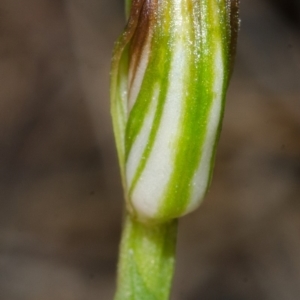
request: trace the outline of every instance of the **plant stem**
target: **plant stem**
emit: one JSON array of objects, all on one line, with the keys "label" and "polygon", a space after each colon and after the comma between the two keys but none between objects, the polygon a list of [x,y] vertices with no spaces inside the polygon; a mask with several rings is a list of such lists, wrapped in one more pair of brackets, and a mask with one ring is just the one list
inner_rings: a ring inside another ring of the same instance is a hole
[{"label": "plant stem", "polygon": [[118,278],[117,291],[115,296],[115,300],[167,300],[169,297],[174,270],[177,229],[177,220],[157,225],[148,226],[132,219],[131,216],[127,215],[124,226],[121,244],[118,271]]},{"label": "plant stem", "polygon": [[125,0],[125,9],[126,17],[128,18],[130,12],[131,4],[132,0]]}]

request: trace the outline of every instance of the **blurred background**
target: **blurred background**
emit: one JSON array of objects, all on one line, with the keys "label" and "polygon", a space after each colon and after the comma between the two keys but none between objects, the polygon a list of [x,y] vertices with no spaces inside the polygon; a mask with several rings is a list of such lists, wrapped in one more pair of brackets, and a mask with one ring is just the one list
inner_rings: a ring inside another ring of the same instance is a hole
[{"label": "blurred background", "polygon": [[[0,300],[110,300],[114,293],[117,257],[121,226],[123,200],[109,111],[109,76],[110,60],[113,44],[124,25],[122,0],[0,0],[0,283]],[[207,198],[199,210],[181,220],[178,241],[178,259],[171,300],[297,300],[300,296],[300,6],[298,0],[241,0],[241,28],[235,70],[230,87],[222,135],[219,147],[213,183]]]}]

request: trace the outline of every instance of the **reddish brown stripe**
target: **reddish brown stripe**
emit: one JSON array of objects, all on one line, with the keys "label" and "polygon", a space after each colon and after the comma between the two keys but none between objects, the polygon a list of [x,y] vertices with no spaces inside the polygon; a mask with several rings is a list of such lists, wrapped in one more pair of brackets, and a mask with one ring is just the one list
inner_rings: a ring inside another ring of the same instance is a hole
[{"label": "reddish brown stripe", "polygon": [[128,86],[131,88],[133,80],[141,59],[142,54],[146,44],[150,37],[153,31],[153,26],[152,26],[155,16],[155,11],[158,5],[157,0],[145,0],[140,11],[139,20],[137,25],[131,42],[130,49],[130,68],[132,71],[132,76],[131,81]]},{"label": "reddish brown stripe", "polygon": [[113,65],[117,66],[119,63],[125,48],[132,38],[137,27],[140,13],[142,8],[145,1],[146,0],[134,0],[131,7],[131,10],[129,18],[127,24],[123,33],[119,39],[114,49],[115,49],[113,55]]}]

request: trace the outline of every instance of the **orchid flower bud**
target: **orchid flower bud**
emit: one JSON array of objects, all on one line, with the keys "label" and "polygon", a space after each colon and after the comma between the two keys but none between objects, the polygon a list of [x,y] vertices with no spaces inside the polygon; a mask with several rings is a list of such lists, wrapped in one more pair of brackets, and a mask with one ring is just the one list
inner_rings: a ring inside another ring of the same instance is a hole
[{"label": "orchid flower bud", "polygon": [[132,216],[143,222],[162,222],[177,218],[190,212],[199,206],[209,186],[211,179],[217,143],[220,132],[226,94],[234,56],[239,19],[238,14],[238,0],[132,0],[128,24],[116,45],[113,59],[111,91],[113,123],[127,207]]}]

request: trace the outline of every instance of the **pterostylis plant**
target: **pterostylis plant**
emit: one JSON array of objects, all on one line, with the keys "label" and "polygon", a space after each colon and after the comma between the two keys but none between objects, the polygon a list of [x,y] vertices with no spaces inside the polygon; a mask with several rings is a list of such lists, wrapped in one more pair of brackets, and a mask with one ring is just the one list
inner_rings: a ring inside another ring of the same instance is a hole
[{"label": "pterostylis plant", "polygon": [[113,56],[111,83],[111,108],[116,142],[126,203],[126,211],[119,258],[117,290],[115,300],[165,300],[169,298],[174,269],[178,218],[183,216],[194,210],[201,204],[211,181],[217,143],[220,133],[226,95],[234,58],[239,21],[238,14],[239,0],[126,0],[127,26],[116,44]]}]

